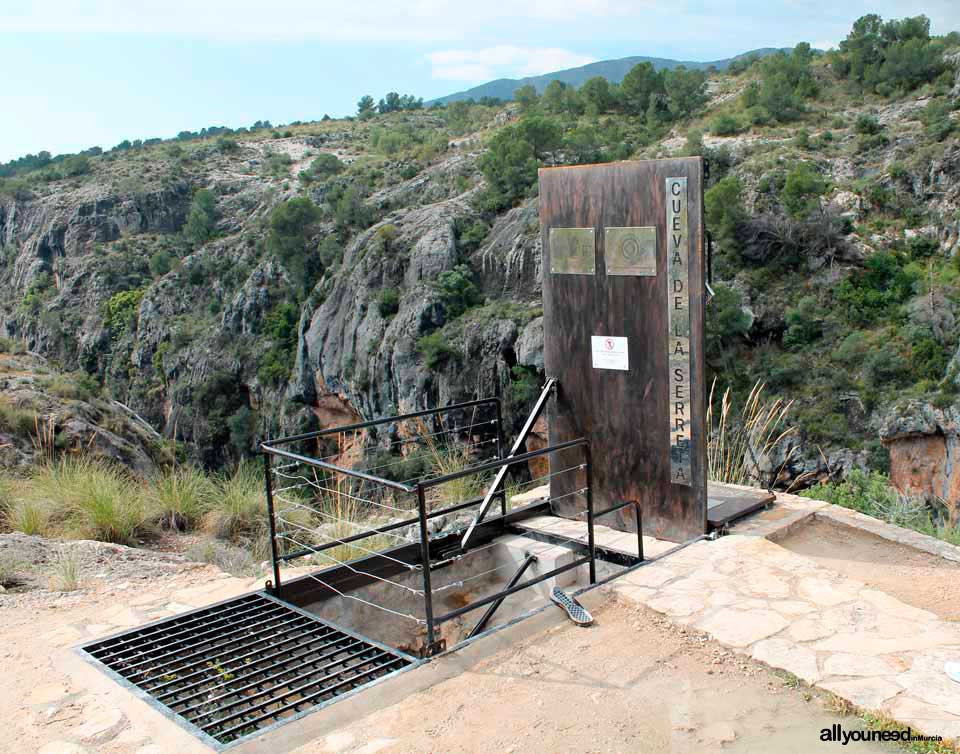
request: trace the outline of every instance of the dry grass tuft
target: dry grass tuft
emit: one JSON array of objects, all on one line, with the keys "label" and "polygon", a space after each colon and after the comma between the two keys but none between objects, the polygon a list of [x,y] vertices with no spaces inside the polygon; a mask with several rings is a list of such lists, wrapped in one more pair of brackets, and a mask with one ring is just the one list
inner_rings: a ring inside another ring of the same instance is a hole
[{"label": "dry grass tuft", "polygon": [[770,473],[772,483],[777,480],[795,451],[792,447],[778,469],[765,472],[757,466],[785,439],[797,432],[796,426],[787,426],[787,418],[793,402],[784,402],[780,399],[767,399],[763,394],[766,385],[757,381],[738,414],[733,410],[730,387],[724,391],[720,404],[719,416],[715,416],[714,397],[717,383],[714,379],[710,393],[707,410],[707,424],[710,436],[708,447],[708,471],[710,480],[735,484],[756,486],[763,482],[764,473]]}]

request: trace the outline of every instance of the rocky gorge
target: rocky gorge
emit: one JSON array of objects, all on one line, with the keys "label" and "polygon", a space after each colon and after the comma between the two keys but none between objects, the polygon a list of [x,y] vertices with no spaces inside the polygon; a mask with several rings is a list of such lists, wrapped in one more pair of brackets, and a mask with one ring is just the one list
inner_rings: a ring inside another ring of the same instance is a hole
[{"label": "rocky gorge", "polygon": [[[477,201],[486,184],[481,162],[490,140],[525,116],[516,104],[468,107],[469,119],[456,127],[434,110],[392,113],[367,120],[325,121],[107,153],[90,159],[89,172],[0,191],[0,329],[11,345],[69,375],[85,377],[163,440],[208,467],[219,467],[250,454],[263,437],[493,395],[504,397],[510,421],[518,422],[543,379],[539,220],[535,196],[492,212]],[[958,347],[953,261],[960,253],[960,141],[955,128],[942,139],[930,137],[924,118],[934,93],[922,90],[896,98],[831,98],[827,70],[817,69],[825,92],[797,124],[702,135],[748,85],[755,72],[714,76],[704,108],[652,142],[635,141],[634,159],[702,152],[711,161],[712,185],[736,177],[746,218],[727,236],[714,226],[724,297],[713,305],[712,368],[721,385],[767,381],[771,393],[795,400],[798,447],[787,466],[766,460],[781,485],[827,478],[856,466],[887,468],[902,490],[960,502],[958,424],[960,354],[932,366],[920,388],[910,366],[921,347],[953,353]],[[895,320],[923,332],[891,357],[908,365],[870,364],[870,349],[885,338],[879,318],[855,344],[849,319],[812,314],[816,331],[794,347],[790,334],[802,331],[803,296],[828,296],[848,279],[856,287],[877,254],[902,254],[919,270],[898,307]],[[836,221],[841,229],[823,245],[806,235],[795,243],[757,220],[782,214],[787,176],[799,163],[811,164],[825,187],[817,196],[821,228]],[[303,291],[297,262],[270,251],[276,209],[300,197],[325,210],[309,224],[305,247],[323,261]],[[209,238],[188,237],[200,189],[213,196]],[[59,416],[45,401],[6,389],[2,400],[12,408]],[[30,456],[30,433],[5,424],[2,439]],[[320,155],[333,155],[341,167],[320,181],[310,172]],[[829,338],[833,362],[816,363],[803,355]],[[65,444],[84,442],[63,417],[53,421]],[[409,143],[395,150],[382,146],[386,133],[405,134]],[[144,466],[156,450],[127,450]],[[774,245],[795,257],[787,270]],[[750,241],[779,234],[777,244]],[[565,162],[562,148],[548,159]],[[960,95],[960,72],[951,95]]]}]

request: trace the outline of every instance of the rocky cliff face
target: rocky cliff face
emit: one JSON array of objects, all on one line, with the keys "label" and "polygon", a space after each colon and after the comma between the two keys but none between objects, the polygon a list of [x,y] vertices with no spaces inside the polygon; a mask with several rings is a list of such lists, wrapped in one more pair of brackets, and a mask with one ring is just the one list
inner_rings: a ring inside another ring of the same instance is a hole
[{"label": "rocky cliff face", "polygon": [[[464,250],[456,230],[477,218],[470,202],[477,180],[475,140],[468,139],[412,178],[387,180],[365,200],[380,219],[348,239],[340,263],[330,266],[307,301],[301,305],[288,378],[266,384],[257,369],[275,342],[265,330],[266,317],[281,303],[296,301],[289,273],[279,260],[263,253],[267,221],[276,205],[304,191],[319,203],[325,197],[298,175],[321,150],[337,154],[347,163],[363,152],[363,133],[311,131],[294,137],[244,142],[227,154],[205,145],[184,159],[152,154],[146,175],[133,177],[127,159],[96,162],[94,175],[41,187],[29,198],[0,197],[0,285],[0,330],[70,370],[84,370],[104,382],[106,392],[124,402],[167,437],[183,441],[195,456],[212,467],[234,458],[266,435],[329,424],[333,419],[376,416],[480,396],[501,394],[509,385],[517,357],[516,343],[539,300],[539,251],[535,202],[500,216],[483,246]],[[438,368],[426,368],[417,339],[447,324],[434,286],[437,276],[461,264],[474,268],[485,315],[448,334],[453,357]],[[217,198],[217,238],[198,247],[185,244],[181,235],[196,189],[209,188]],[[526,333],[522,353],[536,363],[541,340],[535,327]],[[397,312],[381,312],[377,299],[386,287],[399,292]],[[279,173],[266,173],[263,162],[278,154],[288,156]],[[308,242],[318,245],[337,230],[327,221]],[[173,256],[171,269],[150,269],[158,251]],[[523,314],[499,309],[503,304],[518,304]],[[394,234],[386,245],[380,232],[387,225]],[[124,305],[124,294],[137,294]]]},{"label": "rocky cliff face", "polygon": [[[193,457],[212,467],[235,460],[269,436],[490,395],[504,397],[508,422],[522,418],[543,374],[539,223],[535,198],[498,213],[480,213],[474,200],[484,184],[478,165],[485,137],[518,117],[506,107],[453,138],[437,113],[398,113],[375,121],[306,124],[282,133],[263,132],[223,143],[211,139],[94,158],[90,175],[31,185],[31,193],[0,194],[0,331],[65,371],[85,372],[166,438],[182,442]],[[745,375],[718,359],[720,383],[761,376],[777,394],[796,399],[801,448],[786,469],[785,481],[821,479],[876,460],[868,444],[881,438],[890,450],[894,477],[903,488],[958,499],[952,417],[921,396],[906,415],[923,421],[889,423],[890,394],[860,379],[865,352],[884,339],[834,350],[852,353],[842,370],[781,348],[800,296],[835,289],[858,275],[876,254],[918,239],[932,239],[939,261],[960,253],[960,144],[955,135],[934,144],[924,131],[925,96],[822,110],[807,133],[778,128],[727,137],[704,136],[715,173],[740,179],[746,212],[753,218],[777,213],[787,170],[806,161],[834,187],[821,199],[825,211],[840,218],[844,230],[827,244],[777,237],[783,226],[752,227],[756,237],[743,245],[741,264],[720,279],[740,295],[747,322],[739,362],[754,370]],[[308,250],[335,248],[309,292],[298,291],[297,270],[266,245],[272,216],[278,205],[303,195],[326,210],[306,240]],[[919,286],[903,309],[903,321],[946,344],[956,343],[955,295]],[[211,190],[216,208],[213,239],[191,242],[183,232],[198,189]],[[437,280],[466,268],[478,291],[465,312],[451,315]],[[686,122],[666,139],[639,151],[637,157],[666,156],[686,147]],[[336,155],[344,168],[323,181],[309,175],[311,163],[321,153]],[[853,126],[860,115],[871,115],[886,129],[884,138],[867,143]],[[717,86],[707,114],[740,96],[744,82]],[[355,189],[367,219],[354,224],[341,209],[346,191]],[[823,339],[844,340],[843,326],[828,317],[820,323]],[[394,155],[383,135],[414,142]],[[896,219],[898,207],[922,212],[923,221]],[[776,470],[789,449],[780,448],[763,462]],[[803,264],[785,274],[783,248]],[[291,322],[277,324],[278,311],[292,303]],[[714,325],[732,312],[716,312]]]}]

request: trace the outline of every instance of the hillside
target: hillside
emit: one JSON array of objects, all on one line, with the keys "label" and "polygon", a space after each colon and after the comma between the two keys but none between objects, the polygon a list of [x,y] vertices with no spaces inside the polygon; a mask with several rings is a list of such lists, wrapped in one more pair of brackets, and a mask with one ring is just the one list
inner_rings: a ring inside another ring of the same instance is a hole
[{"label": "hillside", "polygon": [[512,99],[517,89],[526,86],[533,86],[541,95],[551,81],[559,81],[567,86],[579,87],[592,77],[599,76],[612,83],[620,83],[624,77],[633,67],[642,63],[650,63],[656,70],[671,69],[682,66],[692,70],[726,70],[732,62],[764,57],[778,51],[774,48],[760,48],[729,58],[712,61],[685,61],[643,56],[632,56],[619,59],[600,61],[577,67],[519,79],[499,79],[439,98],[428,103],[447,104],[453,102],[472,99],[478,102],[489,97],[506,101]]},{"label": "hillside", "polygon": [[[496,107],[462,103],[125,148],[84,159],[82,164],[18,173],[0,184],[0,328],[12,341],[66,372],[85,374],[101,397],[123,403],[191,458],[212,469],[249,457],[262,437],[490,395],[503,396],[509,421],[520,422],[543,379],[540,258],[535,180],[537,165],[703,153],[712,165],[707,217],[717,246],[708,349],[713,376],[740,401],[758,379],[770,394],[794,401],[790,415],[800,432],[763,461],[775,472],[792,444],[799,445],[779,483],[812,482],[857,467],[887,471],[891,445],[896,469],[927,494],[940,494],[955,481],[942,468],[954,468],[960,400],[957,311],[960,300],[960,171],[958,39],[931,41],[936,55],[919,81],[891,87],[804,48],[730,73],[650,73],[652,66],[606,92],[556,89],[534,102]],[[27,395],[4,393],[5,403],[43,418],[50,408]],[[10,429],[29,448],[29,421]]]}]

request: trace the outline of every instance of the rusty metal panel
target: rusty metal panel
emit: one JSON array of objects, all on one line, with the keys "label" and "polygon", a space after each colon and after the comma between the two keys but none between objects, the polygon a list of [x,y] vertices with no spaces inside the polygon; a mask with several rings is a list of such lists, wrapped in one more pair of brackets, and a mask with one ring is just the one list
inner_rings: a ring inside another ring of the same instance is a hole
[{"label": "rusty metal panel", "polygon": [[604,237],[604,255],[607,275],[655,276],[657,272],[657,241],[656,226],[644,227],[606,227]]},{"label": "rusty metal panel", "polygon": [[[550,444],[585,436],[589,440],[593,459],[592,490],[598,511],[628,499],[642,502],[645,534],[683,542],[706,531],[706,458],[704,328],[703,182],[701,157],[673,159],[545,169],[540,170],[540,214],[545,271],[554,267],[553,229],[593,228],[600,243],[595,275],[544,275],[544,355],[547,374],[558,378],[560,387],[547,415]],[[618,274],[616,229],[655,228],[655,264],[648,274]],[[551,492],[555,513],[570,516],[583,514],[582,475],[562,470],[579,466],[581,459],[558,454],[551,462]],[[681,375],[684,386],[684,441],[689,434],[688,451],[677,459],[682,468],[689,468],[689,483],[674,483],[671,450],[677,416],[670,347],[683,337],[689,358]],[[667,179],[686,180],[686,201],[677,218],[687,250],[686,270],[670,267],[668,253],[673,218],[668,218]],[[600,521],[626,531],[635,527],[634,516],[622,511]],[[672,316],[670,306],[676,281],[687,283],[680,309]]]}]

